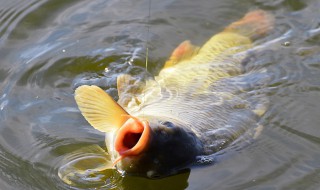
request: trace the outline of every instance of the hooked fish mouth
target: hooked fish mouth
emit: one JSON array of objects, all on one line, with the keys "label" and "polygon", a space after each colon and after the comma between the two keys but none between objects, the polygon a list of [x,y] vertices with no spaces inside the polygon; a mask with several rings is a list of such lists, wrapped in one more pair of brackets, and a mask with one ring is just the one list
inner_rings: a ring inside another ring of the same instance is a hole
[{"label": "hooked fish mouth", "polygon": [[114,146],[116,151],[118,152],[120,156],[114,163],[114,165],[125,157],[138,155],[144,151],[147,147],[149,143],[151,133],[151,129],[148,122],[146,121],[141,121],[137,118],[129,115],[125,115],[129,118],[119,130],[116,136]]}]

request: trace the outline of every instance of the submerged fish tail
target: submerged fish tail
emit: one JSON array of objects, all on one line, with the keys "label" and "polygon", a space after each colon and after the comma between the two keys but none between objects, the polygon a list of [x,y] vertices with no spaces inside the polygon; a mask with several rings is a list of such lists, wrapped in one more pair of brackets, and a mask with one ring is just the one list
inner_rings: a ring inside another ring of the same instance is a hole
[{"label": "submerged fish tail", "polygon": [[248,13],[241,19],[237,21],[232,23],[228,26],[221,32],[215,35],[203,45],[199,52],[197,56],[195,56],[193,62],[199,63],[203,63],[214,60],[221,60],[227,56],[235,54],[246,50],[252,47],[252,42],[258,38],[268,33],[273,27],[273,17],[269,14],[264,11],[260,10],[256,10]]},{"label": "submerged fish tail", "polygon": [[225,29],[223,32],[229,32],[236,33],[249,38],[252,40],[254,40],[265,35],[273,29],[274,23],[274,19],[272,15],[264,11],[260,10],[256,10],[248,13],[241,19],[238,21],[234,22],[227,27]]},{"label": "submerged fish tail", "polygon": [[188,40],[180,44],[173,52],[170,58],[166,63],[164,67],[165,68],[171,67],[181,63],[186,64],[198,64],[207,63],[213,61],[218,61],[224,60],[227,56],[235,54],[246,50],[252,47],[252,41],[268,33],[272,29],[274,24],[274,20],[272,16],[264,11],[260,10],[256,10],[248,13],[241,19],[237,21],[232,23],[228,26],[221,32],[217,34],[212,37],[200,48],[191,44]]}]

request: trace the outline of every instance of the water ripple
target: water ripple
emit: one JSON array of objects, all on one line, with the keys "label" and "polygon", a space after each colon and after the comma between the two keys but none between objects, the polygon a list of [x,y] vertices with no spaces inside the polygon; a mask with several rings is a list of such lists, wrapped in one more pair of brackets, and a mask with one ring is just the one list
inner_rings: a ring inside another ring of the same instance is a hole
[{"label": "water ripple", "polygon": [[[242,75],[219,89],[222,93],[227,91],[232,87],[237,87],[237,95],[232,106],[237,109],[242,106],[241,100],[254,102],[254,98],[260,95],[266,95],[270,104],[265,114],[259,121],[263,129],[259,137],[247,143],[245,148],[236,144],[211,158],[218,163],[205,167],[197,167],[182,174],[158,180],[148,180],[143,178],[128,176],[124,177],[111,168],[102,168],[108,166],[108,157],[90,148],[82,148],[94,145],[104,148],[104,134],[94,130],[84,119],[79,112],[74,101],[73,92],[76,87],[83,84],[93,84],[101,86],[113,96],[117,98],[116,79],[119,74],[130,74],[141,80],[148,76],[144,70],[145,64],[147,8],[147,1],[142,0],[130,1],[108,0],[57,1],[41,0],[0,0],[0,65],[1,94],[0,99],[0,186],[4,189],[109,189],[288,189],[317,189],[319,185],[320,136],[319,127],[320,64],[319,33],[319,2],[315,0],[306,1],[278,0],[274,1],[262,0],[247,1],[239,4],[236,0],[214,2],[210,0],[188,1],[173,0],[153,1],[150,20],[149,71],[155,75],[177,44],[184,40],[190,39],[196,44],[200,44],[228,23],[234,21],[248,10],[259,8],[266,9],[276,16],[275,29],[272,34],[256,42],[256,47],[250,50],[248,59],[244,62],[246,74]],[[216,115],[226,120],[232,120],[216,110]],[[235,123],[245,122],[235,117]],[[216,97],[219,105],[220,95]],[[240,92],[248,90],[248,94]],[[200,111],[199,116],[204,117]]]},{"label": "water ripple", "polygon": [[27,3],[23,1],[19,1],[19,2],[15,1],[11,1],[9,2],[13,4],[5,4],[1,6],[0,15],[0,45],[5,42],[5,41],[11,33],[15,28],[18,23],[28,14],[37,8],[41,5],[47,1],[41,0],[34,0],[32,1],[28,1]]}]

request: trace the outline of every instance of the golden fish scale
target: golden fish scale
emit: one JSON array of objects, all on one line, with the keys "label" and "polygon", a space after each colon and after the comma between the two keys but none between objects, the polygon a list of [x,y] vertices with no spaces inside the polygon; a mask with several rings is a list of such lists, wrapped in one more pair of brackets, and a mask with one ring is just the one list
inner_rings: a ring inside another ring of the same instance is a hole
[{"label": "golden fish scale", "polygon": [[[241,62],[244,56],[233,56],[236,54],[244,51],[251,47],[251,42],[249,38],[233,33],[226,33],[216,35],[209,40],[200,50],[198,54],[188,60],[184,60],[177,64],[161,70],[159,74],[154,80],[150,80],[145,83],[139,95],[135,95],[132,99],[133,104],[128,104],[126,108],[130,114],[146,118],[163,118],[163,120],[173,120],[178,123],[182,124],[191,130],[202,139],[213,139],[210,132],[220,129],[224,130],[221,135],[223,135],[231,140],[242,134],[250,125],[256,124],[256,114],[251,110],[255,109],[255,105],[238,95],[244,91],[231,78],[241,75]],[[210,141],[209,146],[212,146]]]},{"label": "golden fish scale", "polygon": [[223,31],[215,35],[204,44],[201,48],[194,46],[188,41],[180,44],[173,53],[159,74],[152,79],[147,81],[141,85],[140,89],[129,95],[124,95],[119,96],[119,102],[126,98],[131,97],[126,104],[122,105],[130,114],[147,119],[158,118],[165,120],[169,120],[179,123],[193,131],[205,144],[205,148],[208,153],[217,151],[217,147],[221,148],[244,133],[251,133],[254,128],[259,126],[258,121],[260,117],[265,113],[268,103],[267,99],[261,94],[255,96],[253,92],[248,93],[254,85],[250,79],[250,75],[254,75],[254,72],[243,72],[242,62],[246,56],[246,51],[253,47],[252,40],[262,35],[272,29],[273,19],[270,15],[260,10],[249,13],[241,20],[230,25]]}]

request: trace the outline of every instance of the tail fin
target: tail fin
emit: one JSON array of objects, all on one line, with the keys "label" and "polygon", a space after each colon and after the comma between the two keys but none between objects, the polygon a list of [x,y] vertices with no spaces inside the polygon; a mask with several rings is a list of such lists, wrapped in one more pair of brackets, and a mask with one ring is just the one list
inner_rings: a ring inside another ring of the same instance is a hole
[{"label": "tail fin", "polygon": [[246,14],[244,17],[237,21],[232,23],[228,26],[221,32],[213,36],[200,48],[193,46],[190,42],[186,41],[179,45],[176,49],[172,54],[170,58],[166,63],[164,68],[170,67],[180,63],[184,60],[188,60],[187,63],[192,64],[194,63],[197,64],[207,63],[214,60],[222,59],[222,60],[226,58],[226,55],[232,55],[239,52],[244,51],[252,47],[252,41],[265,35],[273,29],[274,23],[274,19],[272,15],[262,10],[255,10]]},{"label": "tail fin", "polygon": [[246,36],[253,40],[254,40],[265,35],[273,29],[274,25],[274,17],[270,14],[262,10],[255,10],[246,14],[243,18],[238,21],[234,22],[227,27],[224,31],[227,32],[234,32],[244,36]]}]

